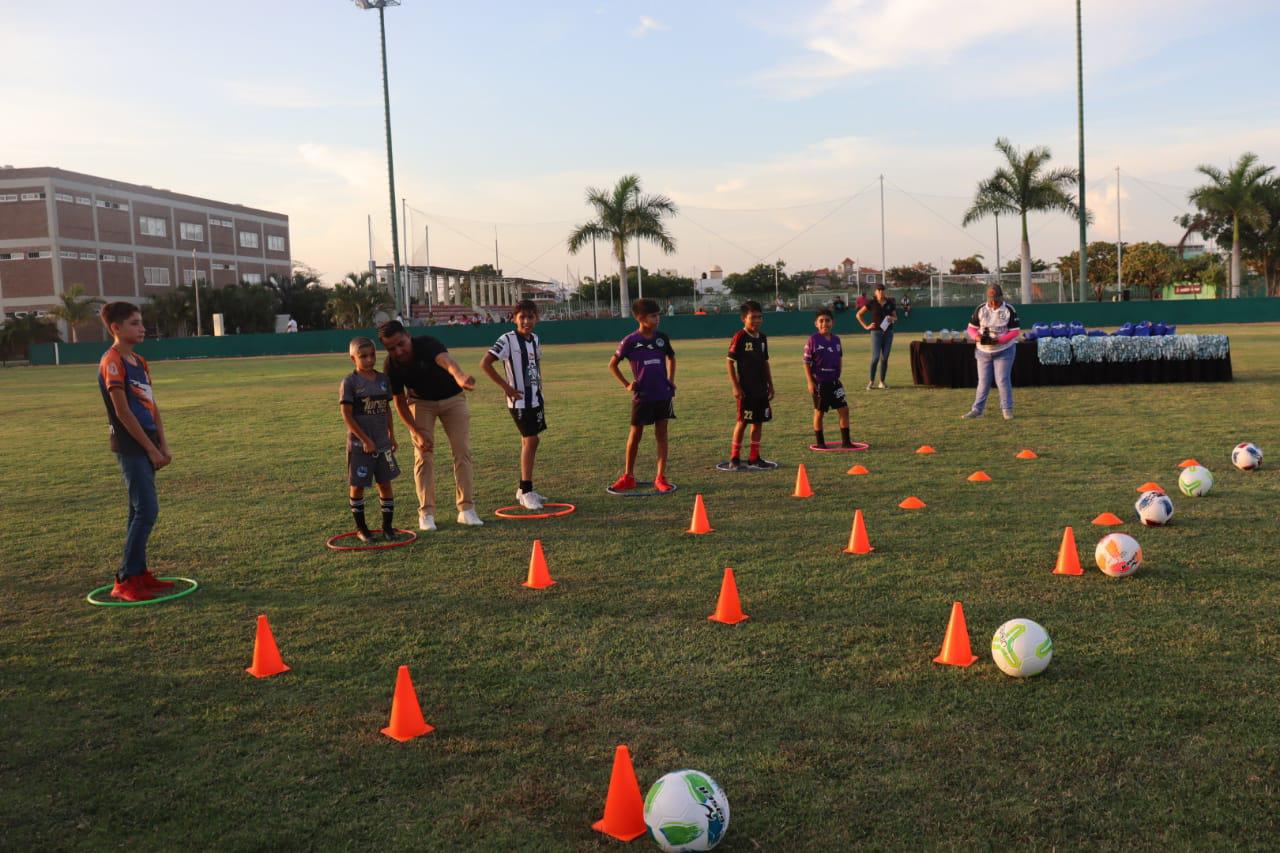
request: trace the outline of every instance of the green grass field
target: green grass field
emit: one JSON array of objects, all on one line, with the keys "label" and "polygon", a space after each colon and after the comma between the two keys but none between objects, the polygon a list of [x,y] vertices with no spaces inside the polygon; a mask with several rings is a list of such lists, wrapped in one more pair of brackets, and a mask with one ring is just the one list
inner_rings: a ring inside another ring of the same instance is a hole
[{"label": "green grass field", "polygon": [[[331,554],[324,538],[349,528],[337,387],[349,364],[339,356],[154,364],[153,372],[176,461],[159,475],[161,515],[150,549],[155,572],[197,577],[202,589],[179,602],[140,608],[91,608],[84,593],[110,580],[122,542],[125,508],[92,366],[0,370],[4,604],[0,619],[0,841],[7,850],[62,848],[617,848],[589,827],[601,814],[615,744],[629,744],[643,789],[667,770],[698,767],[725,786],[734,817],[722,849],[971,848],[1271,848],[1280,834],[1280,567],[1275,540],[1280,504],[1280,336],[1274,326],[1231,326],[1235,383],[1019,389],[1016,420],[960,421],[973,392],[911,388],[905,335],[894,350],[889,392],[862,392],[868,341],[845,330],[855,436],[873,445],[863,454],[813,454],[798,338],[775,338],[776,418],[765,430],[765,453],[784,465],[774,474],[724,475],[711,469],[726,454],[733,409],[720,341],[681,341],[669,498],[618,499],[603,490],[620,471],[630,399],[606,373],[609,346],[548,347],[545,357],[549,422],[535,483],[545,496],[578,504],[575,516],[540,523],[495,521],[492,509],[513,502],[518,441],[497,389],[482,377],[471,404],[482,530],[457,527],[442,433],[439,530],[407,548],[372,554]],[[998,624],[1019,615],[1040,621],[1054,637],[1054,662],[1040,678],[1011,680],[991,663],[988,640]],[[1201,500],[1176,495],[1173,526],[1147,531],[1134,522],[1135,486],[1150,479],[1174,489],[1177,461],[1191,455],[1213,470],[1217,485]],[[1146,553],[1137,576],[1111,580],[1093,568],[1094,515],[1115,511]],[[432,734],[403,745],[383,737],[397,665],[409,664]],[[979,663],[967,669],[934,665],[952,600],[962,599]],[[290,673],[262,681],[247,676],[256,614],[268,613]],[[724,566],[734,566],[749,621],[733,627],[709,623]],[[1050,575],[1064,525],[1074,525],[1087,572],[1078,578]],[[542,538],[557,586],[541,593],[521,588],[533,538]],[[1260,473],[1234,471],[1228,453],[1239,440],[1253,440],[1272,456]],[[842,555],[855,507],[865,512],[875,554]],[[705,495],[714,534],[685,535],[695,492]],[[401,525],[415,521],[411,474],[396,481]],[[806,462],[817,497],[791,499],[796,463]],[[895,507],[909,493],[929,504],[917,513]],[[639,473],[652,474],[652,440],[646,436]],[[477,367],[481,350],[456,350],[464,366]],[[872,468],[867,478],[843,474],[855,460]],[[1042,454],[1036,462],[1013,459],[1022,446]],[[931,458],[911,453],[922,442],[939,449]],[[964,481],[982,467],[993,483]]]}]

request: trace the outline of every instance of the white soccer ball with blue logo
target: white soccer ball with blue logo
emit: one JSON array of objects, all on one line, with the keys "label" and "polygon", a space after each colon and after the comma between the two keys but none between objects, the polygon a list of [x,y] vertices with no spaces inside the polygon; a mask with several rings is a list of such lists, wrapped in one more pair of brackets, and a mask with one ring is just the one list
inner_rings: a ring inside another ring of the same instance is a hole
[{"label": "white soccer ball with blue logo", "polygon": [[1248,442],[1237,444],[1231,454],[1231,462],[1239,469],[1243,471],[1255,470],[1261,466],[1263,458],[1263,453],[1255,444]]},{"label": "white soccer ball with blue logo", "polygon": [[1179,487],[1183,494],[1192,497],[1202,496],[1208,493],[1213,485],[1213,477],[1208,469],[1199,465],[1194,465],[1183,469],[1179,477]]},{"label": "white soccer ball with blue logo", "polygon": [[1101,571],[1111,577],[1125,577],[1136,572],[1141,565],[1143,556],[1140,545],[1134,538],[1122,533],[1113,533],[1101,538],[1095,550],[1095,561]]},{"label": "white soccer ball with blue logo", "polygon": [[1136,511],[1141,522],[1147,526],[1162,526],[1168,523],[1174,513],[1173,501],[1162,491],[1150,490],[1142,493],[1135,504]]},{"label": "white soccer ball with blue logo", "polygon": [[1004,623],[995,633],[992,640],[992,656],[998,668],[1007,675],[1015,677],[1029,677],[1041,673],[1051,661],[1053,649],[1052,640],[1043,626],[1029,619],[1017,618]]},{"label": "white soccer ball with blue logo", "polygon": [[711,777],[699,771],[686,769],[668,773],[657,780],[649,790],[644,801],[644,819],[654,841],[665,851],[706,851],[714,848],[724,836],[730,822],[730,807],[725,793]]}]

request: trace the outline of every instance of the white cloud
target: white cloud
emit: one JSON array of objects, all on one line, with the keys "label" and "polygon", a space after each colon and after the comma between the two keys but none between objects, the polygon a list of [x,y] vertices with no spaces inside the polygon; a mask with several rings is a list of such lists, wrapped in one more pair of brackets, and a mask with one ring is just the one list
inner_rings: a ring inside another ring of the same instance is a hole
[{"label": "white cloud", "polygon": [[641,16],[638,25],[631,30],[631,35],[636,38],[642,38],[653,32],[665,31],[670,28],[661,22],[649,16]]},{"label": "white cloud", "polygon": [[379,182],[385,182],[386,165],[379,153],[372,150],[359,148],[340,148],[319,143],[308,142],[297,146],[297,156],[302,165],[319,174],[338,179],[347,186],[360,190],[366,190],[376,187]]},{"label": "white cloud", "polygon": [[739,178],[733,178],[717,185],[713,188],[716,193],[727,193],[739,190],[746,186],[746,182]]}]

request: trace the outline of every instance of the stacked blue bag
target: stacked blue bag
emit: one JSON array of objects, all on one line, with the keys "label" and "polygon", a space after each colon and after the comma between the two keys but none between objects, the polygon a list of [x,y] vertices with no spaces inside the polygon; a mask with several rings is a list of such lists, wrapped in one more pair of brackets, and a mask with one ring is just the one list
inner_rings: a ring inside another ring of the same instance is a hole
[{"label": "stacked blue bag", "polygon": [[1125,323],[1112,335],[1123,337],[1144,337],[1176,335],[1176,325],[1162,322],[1142,321],[1138,323]]},{"label": "stacked blue bag", "polygon": [[1034,341],[1044,338],[1070,338],[1082,335],[1097,336],[1107,334],[1099,330],[1087,331],[1083,323],[1079,321],[1055,321],[1051,323],[1036,323],[1032,325],[1032,330],[1024,334],[1024,341]]}]

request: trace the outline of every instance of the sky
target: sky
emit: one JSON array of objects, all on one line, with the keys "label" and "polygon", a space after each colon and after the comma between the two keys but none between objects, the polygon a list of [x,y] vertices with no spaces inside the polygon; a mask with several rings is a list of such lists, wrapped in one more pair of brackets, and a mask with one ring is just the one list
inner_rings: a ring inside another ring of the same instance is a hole
[{"label": "sky", "polygon": [[[441,3],[436,0],[405,0],[386,13],[397,204],[407,206],[407,258],[455,268],[493,262],[496,233],[500,265],[508,275],[560,280],[593,274],[591,251],[568,255],[563,238],[590,215],[583,194],[630,172],[677,203],[675,256],[642,246],[642,264],[696,276],[716,264],[731,272],[781,257],[791,269],[823,267],[850,256],[866,267],[881,266],[881,174],[887,265],[997,254],[994,222],[959,226],[977,182],[999,166],[994,139],[1051,148],[1054,165],[1075,166],[1077,155],[1073,0],[730,0]],[[389,261],[391,236],[376,13],[340,0],[98,3],[76,0],[39,4],[2,0],[0,164],[55,166],[289,214],[294,258],[334,281],[368,263],[370,215],[376,260]],[[1280,104],[1274,34],[1280,31],[1280,5],[1271,0],[1235,0],[1228,16],[1210,4],[1185,0],[1084,0],[1086,183],[1092,239],[1116,240],[1118,187],[1122,239],[1174,242],[1198,163],[1224,166],[1249,149],[1280,167]],[[1064,216],[1040,214],[1029,221],[1032,255],[1052,261],[1076,245],[1076,225]],[[1018,224],[1000,222],[1001,258],[1017,254]],[[602,275],[613,267],[602,246],[597,261]]]}]

